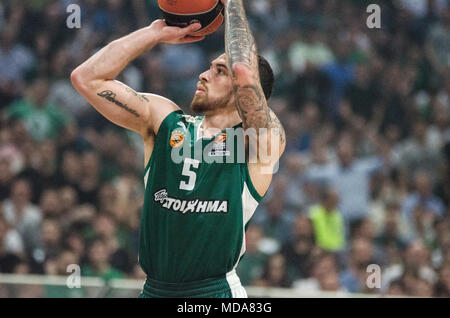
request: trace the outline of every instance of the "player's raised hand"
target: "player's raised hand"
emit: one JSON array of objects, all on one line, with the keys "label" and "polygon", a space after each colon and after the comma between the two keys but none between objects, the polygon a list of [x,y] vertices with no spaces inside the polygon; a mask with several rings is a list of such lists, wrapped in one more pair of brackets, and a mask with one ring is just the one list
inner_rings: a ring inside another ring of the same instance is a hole
[{"label": "player's raised hand", "polygon": [[195,36],[194,32],[195,32],[202,28],[200,23],[194,23],[188,26],[183,28],[172,26],[168,26],[164,20],[158,19],[153,22],[149,28],[157,34],[158,42],[163,43],[177,44],[184,43],[190,43],[199,41],[203,40],[206,36]]}]

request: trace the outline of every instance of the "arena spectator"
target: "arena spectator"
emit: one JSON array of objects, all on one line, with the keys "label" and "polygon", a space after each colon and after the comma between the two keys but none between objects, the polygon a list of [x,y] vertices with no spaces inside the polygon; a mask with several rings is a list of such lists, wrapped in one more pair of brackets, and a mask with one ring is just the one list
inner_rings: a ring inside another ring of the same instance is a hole
[{"label": "arena spectator", "polygon": [[430,175],[426,171],[420,170],[414,176],[414,185],[415,191],[406,197],[402,205],[402,214],[409,224],[410,228],[409,237],[410,240],[417,238],[420,233],[423,233],[423,221],[427,221],[425,219],[431,220],[426,223],[432,223],[433,219],[443,217],[445,210],[444,204],[441,199],[432,193],[432,187]]},{"label": "arena spectator", "polygon": [[427,42],[427,50],[428,56],[433,65],[438,72],[442,72],[448,75],[448,70],[450,66],[450,55],[449,57],[450,48],[448,47],[450,26],[450,8],[448,5],[447,8],[443,8],[442,19],[438,21],[431,27],[429,32]]},{"label": "arena spectator", "polygon": [[355,159],[354,146],[354,139],[348,134],[343,134],[338,141],[337,148],[338,161],[331,163],[324,167],[308,171],[308,177],[318,182],[326,182],[338,190],[339,200],[339,209],[343,214],[345,222],[348,224],[352,221],[366,217],[368,213],[370,195],[369,190],[371,173],[382,167],[382,161],[377,157],[361,159]]},{"label": "arena spectator", "polygon": [[375,259],[373,242],[365,238],[355,238],[351,243],[351,248],[349,252],[349,263],[347,268],[340,273],[340,280],[343,287],[349,292],[361,292],[366,291],[367,268],[371,264],[380,264]]},{"label": "arena spectator", "polygon": [[61,252],[62,248],[62,240],[63,230],[60,225],[55,218],[48,217],[43,220],[41,224],[40,251],[39,252],[43,253],[43,257],[36,257],[38,262],[44,262],[44,258],[45,259],[58,256]]},{"label": "arena spectator", "polygon": [[312,256],[308,265],[308,275],[304,278],[294,281],[293,286],[296,290],[309,293],[317,291],[342,291],[340,281],[339,283],[338,266],[336,260],[333,254],[317,249],[311,256]]},{"label": "arena spectator", "polygon": [[274,194],[269,196],[266,204],[257,208],[255,212],[254,222],[262,227],[266,236],[273,239],[281,244],[282,244],[291,237],[291,226],[294,216],[292,212],[288,210],[283,196],[286,186],[286,178],[279,176],[273,181],[272,189],[268,189]]},{"label": "arena spectator", "polygon": [[43,78],[37,78],[27,90],[25,98],[11,104],[7,110],[7,116],[12,120],[16,120],[23,121],[27,130],[32,138],[37,141],[42,141],[47,139],[56,137],[62,128],[69,119],[58,107],[47,103],[49,85],[47,79]]},{"label": "arena spectator", "polygon": [[41,196],[39,207],[44,217],[58,217],[61,212],[61,206],[59,203],[59,199],[58,192],[54,189],[49,188],[45,190],[44,191]]},{"label": "arena spectator", "polygon": [[385,293],[385,295],[389,296],[400,297],[406,296],[406,291],[405,293],[404,287],[401,281],[399,280],[398,280],[390,283],[388,290]]},{"label": "arena spectator", "polygon": [[314,228],[315,240],[318,246],[327,251],[332,251],[334,252],[342,250],[345,246],[345,225],[341,214],[337,207],[339,200],[338,196],[335,190],[329,187],[322,187],[320,194],[320,204],[311,207],[309,213]]},{"label": "arena spectator", "polygon": [[[383,284],[389,285],[390,282],[397,279],[401,279],[405,286],[408,295],[410,294],[414,288],[414,281],[419,280],[423,280],[432,285],[432,286],[436,283],[437,275],[432,266],[430,252],[420,239],[409,244],[407,248],[403,253],[403,262],[387,267],[383,273],[384,280]],[[427,286],[423,283],[424,291]],[[421,289],[415,292],[422,293]]]},{"label": "arena spectator", "polygon": [[61,199],[58,202],[62,213],[71,211],[78,203],[78,196],[76,190],[72,187],[68,186],[64,186],[60,188],[58,188],[57,197]]},{"label": "arena spectator", "polygon": [[260,279],[254,281],[254,285],[258,286],[271,287],[282,287],[286,288],[291,286],[292,283],[287,270],[286,261],[283,255],[278,253],[271,256],[267,261]]},{"label": "arena spectator", "polygon": [[7,105],[9,101],[20,96],[20,91],[25,87],[24,83],[26,78],[27,72],[29,72],[36,62],[35,57],[32,50],[18,41],[18,30],[11,25],[6,24],[0,33],[0,69],[2,70],[0,74],[0,96],[2,99],[2,103],[5,102],[0,109]]},{"label": "arena spectator", "polygon": [[86,243],[83,234],[78,231],[74,228],[67,230],[67,234],[64,238],[64,247],[68,249],[77,255],[78,259],[82,260],[85,256],[86,248]]},{"label": "arena spectator", "polygon": [[[439,137],[436,132],[429,128],[423,120],[419,119],[413,123],[412,134],[408,139],[403,142],[394,150],[396,153],[398,162],[400,162],[403,167],[412,171],[422,170],[432,172],[442,163],[442,155],[440,151],[442,146]],[[430,176],[435,179],[435,174]]]},{"label": "arena spectator", "polygon": [[40,225],[42,217],[41,211],[38,207],[31,203],[32,194],[30,184],[26,179],[18,179],[12,185],[10,197],[3,202],[3,216],[5,221],[19,232],[24,241],[26,249],[31,250],[35,247],[39,239],[40,233]]},{"label": "arena spectator", "polygon": [[10,160],[6,158],[0,158],[0,200],[2,201],[6,199],[9,195],[10,190],[10,186],[14,177],[13,169],[11,168],[12,164]]},{"label": "arena spectator", "polygon": [[71,84],[70,79],[65,75],[70,72],[70,53],[68,47],[63,47],[55,53],[55,55],[51,62],[50,69],[51,67],[52,81],[50,84],[49,91],[48,102],[53,105],[59,105],[64,112],[71,115],[72,117],[82,119],[83,115],[85,115],[89,108],[89,106],[84,98],[78,94]]},{"label": "arena spectator", "polygon": [[318,285],[320,291],[331,292],[340,292],[344,291],[341,283],[340,283],[338,270],[335,270],[336,266],[334,260],[335,259],[331,255],[322,260],[330,263],[330,270],[326,272],[321,272],[313,273],[313,277],[317,277]]},{"label": "arena spectator", "polygon": [[439,280],[436,286],[436,292],[435,296],[440,297],[446,297],[446,298],[450,297],[450,265],[446,264],[448,265],[443,266],[440,271],[439,274]]},{"label": "arena spectator", "polygon": [[400,231],[400,213],[398,209],[398,204],[394,202],[390,202],[387,207],[386,215],[384,219],[383,230],[379,233],[375,239],[376,245],[379,250],[383,251],[385,262],[387,265],[396,264],[401,262],[401,251],[405,249],[407,245],[407,241],[402,235]]},{"label": "arena spectator", "polygon": [[100,214],[95,217],[93,224],[94,236],[103,240],[107,246],[107,247],[110,252],[110,262],[113,267],[125,273],[129,273],[132,272],[132,260],[130,256],[130,251],[125,249],[123,245],[124,243],[119,235],[116,222],[110,215],[104,214]]},{"label": "arena spectator", "polygon": [[293,278],[303,278],[307,277],[309,270],[309,262],[312,252],[315,247],[314,234],[311,221],[305,213],[299,213],[295,221],[293,233],[293,237],[282,246],[281,252],[286,258],[288,270]]},{"label": "arena spectator", "polygon": [[80,162],[81,160],[81,175],[79,181],[78,181],[79,199],[81,203],[97,204],[98,193],[101,183],[100,176],[101,172],[100,161],[100,157],[97,152],[93,151],[86,151],[81,154]]},{"label": "arena spectator", "polygon": [[8,253],[19,255],[24,255],[25,249],[24,251],[24,246],[22,238],[18,232],[13,228],[4,220],[3,216],[0,216],[0,251],[4,251]]},{"label": "arena spectator", "polygon": [[263,232],[260,226],[255,224],[251,224],[247,229],[246,234],[246,252],[244,256],[241,260],[237,269],[237,273],[240,278],[242,284],[247,285],[251,284],[252,282],[261,277],[263,271],[264,265],[268,257],[269,256],[260,249],[261,240],[263,236]]},{"label": "arena spectator", "polygon": [[351,46],[348,39],[338,38],[333,44],[334,48],[333,49],[335,58],[324,65],[321,70],[328,78],[330,82],[330,86],[329,99],[327,105],[327,110],[331,116],[336,116],[339,111],[338,106],[340,101],[344,95],[346,89],[354,82],[355,72],[354,62],[350,61]]},{"label": "arena spectator", "polygon": [[309,201],[305,194],[303,190],[304,184],[306,181],[304,175],[304,169],[306,165],[306,158],[297,152],[286,153],[285,164],[285,168],[290,177],[286,186],[285,200],[289,209],[298,209],[305,205],[309,204]]},{"label": "arena spectator", "polygon": [[[49,275],[54,275],[65,276],[72,272],[73,270],[72,266],[79,264],[80,260],[77,254],[69,250],[62,250],[58,255],[48,259],[45,264],[45,273]],[[75,298],[84,297],[88,295],[84,289],[85,288],[68,288],[65,286],[45,286],[44,292],[46,297],[53,298]]]},{"label": "arena spectator", "polygon": [[107,280],[114,278],[120,278],[124,277],[123,273],[111,266],[110,262],[111,252],[108,247],[106,243],[100,238],[96,238],[91,242],[87,250],[87,260],[86,264],[82,268],[82,274],[88,276],[97,276]]},{"label": "arena spectator", "polygon": [[57,181],[59,186],[68,186],[73,187],[77,192],[78,197],[79,195],[79,188],[78,183],[82,176],[82,170],[80,158],[79,154],[73,150],[66,150],[62,155],[62,161],[60,165],[60,170],[58,175],[59,177]]}]

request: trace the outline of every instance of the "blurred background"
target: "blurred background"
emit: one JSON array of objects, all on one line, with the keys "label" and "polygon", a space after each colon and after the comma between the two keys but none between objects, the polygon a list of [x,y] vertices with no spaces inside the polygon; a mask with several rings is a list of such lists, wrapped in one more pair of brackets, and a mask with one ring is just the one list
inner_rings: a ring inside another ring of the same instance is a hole
[{"label": "blurred background", "polygon": [[[276,76],[274,95],[269,103],[284,125],[287,135],[287,148],[268,193],[256,212],[247,232],[247,251],[236,271],[251,295],[291,296],[340,295],[386,295],[432,297],[450,297],[450,1],[446,0],[252,0],[246,0],[247,13],[261,54],[271,62]],[[72,88],[69,77],[71,71],[108,42],[147,25],[160,16],[156,0],[27,0],[1,0],[0,5],[0,297],[42,297],[137,296],[145,278],[137,263],[138,232],[143,194],[143,149],[140,137],[106,121]],[[223,28],[196,45],[159,45],[136,60],[118,78],[138,91],[156,93],[174,100],[188,113],[198,76],[224,49]],[[80,289],[64,288],[68,264],[79,264],[87,285]],[[81,6],[81,29],[68,29],[66,8],[71,2]],[[372,2],[381,6],[381,29],[368,29],[366,8]],[[377,264],[381,271],[381,288],[367,288],[368,264]],[[110,293],[123,287],[128,293]],[[64,274],[61,281],[49,279]]]}]

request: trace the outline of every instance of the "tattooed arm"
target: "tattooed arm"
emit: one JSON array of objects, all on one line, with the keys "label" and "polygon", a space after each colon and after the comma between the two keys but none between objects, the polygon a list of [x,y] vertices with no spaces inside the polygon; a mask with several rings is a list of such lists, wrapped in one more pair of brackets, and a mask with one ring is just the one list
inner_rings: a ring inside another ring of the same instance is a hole
[{"label": "tattooed arm", "polygon": [[131,88],[118,81],[114,80],[129,63],[144,52],[152,48],[159,43],[183,43],[199,41],[203,37],[194,37],[189,35],[201,26],[197,23],[185,28],[168,27],[163,20],[156,20],[149,26],[138,30],[107,45],[74,70],[71,75],[72,84],[102,115],[115,124],[137,132],[144,136],[155,133],[160,123],[168,113],[179,108],[174,103],[162,97],[151,94],[141,94],[136,92]]},{"label": "tattooed arm", "polygon": [[267,125],[269,118],[268,106],[261,86],[259,82],[258,59],[256,45],[247,20],[242,0],[227,0],[225,12],[225,44],[229,67],[232,72],[233,84],[233,88],[237,103],[237,107],[245,128],[261,128]]},{"label": "tattooed arm", "polygon": [[230,0],[223,1],[226,7],[225,12],[225,43],[229,69],[232,69],[233,88],[236,101],[236,105],[245,129],[250,128],[255,128],[257,133],[260,134],[259,128],[266,128],[270,138],[274,137],[278,138],[280,146],[280,157],[285,145],[285,132],[280,122],[274,112],[269,108],[262,88],[260,82],[258,64],[258,55],[255,41],[251,32],[246,16],[242,0]]}]

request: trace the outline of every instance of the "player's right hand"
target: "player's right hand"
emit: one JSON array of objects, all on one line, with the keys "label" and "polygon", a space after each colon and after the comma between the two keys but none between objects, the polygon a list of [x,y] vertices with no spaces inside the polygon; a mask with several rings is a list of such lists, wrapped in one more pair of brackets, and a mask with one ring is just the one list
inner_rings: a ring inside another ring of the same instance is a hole
[{"label": "player's right hand", "polygon": [[199,41],[203,40],[206,36],[195,36],[194,32],[202,28],[200,23],[194,23],[184,28],[181,28],[172,26],[168,26],[164,20],[158,19],[153,22],[150,26],[150,29],[155,32],[158,39],[158,42],[163,43],[179,44],[182,43],[190,43]]}]

